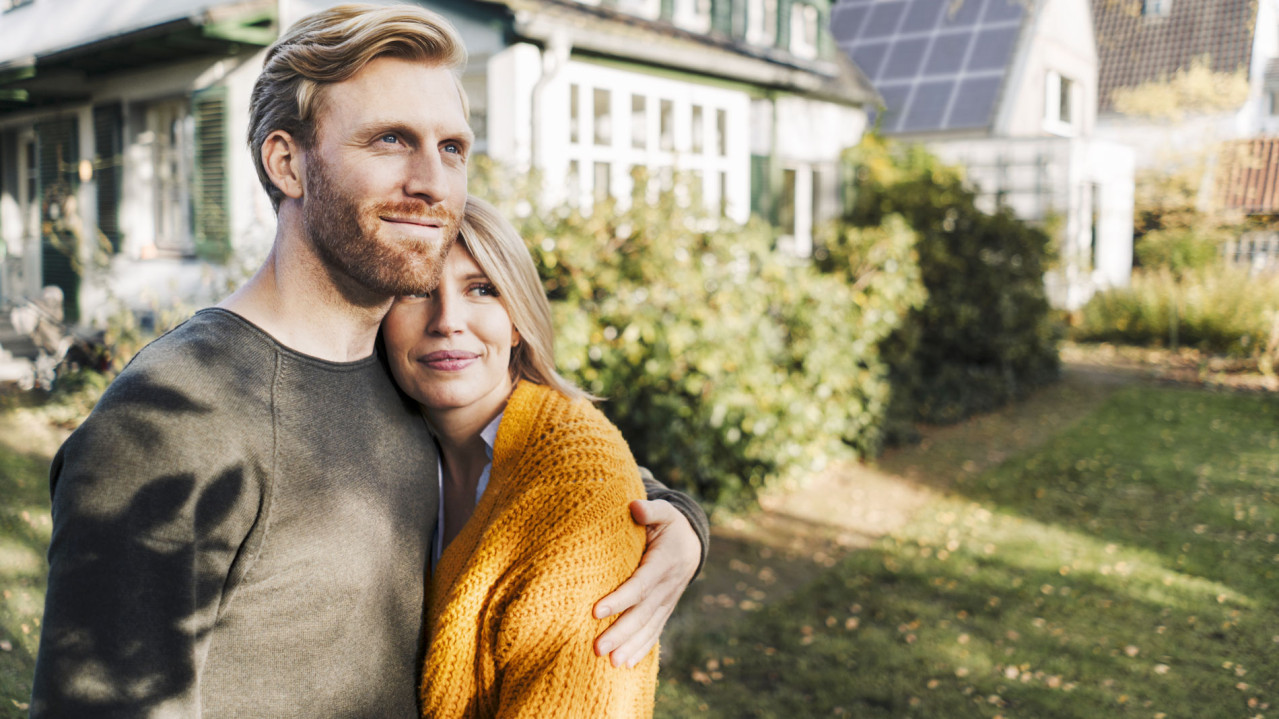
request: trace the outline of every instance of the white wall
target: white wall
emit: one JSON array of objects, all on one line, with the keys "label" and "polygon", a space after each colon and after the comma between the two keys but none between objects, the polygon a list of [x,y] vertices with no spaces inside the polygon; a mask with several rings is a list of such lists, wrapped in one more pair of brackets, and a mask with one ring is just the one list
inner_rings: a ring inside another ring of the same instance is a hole
[{"label": "white wall", "polygon": [[[1086,0],[1049,0],[1037,10],[1027,34],[1022,37],[1006,84],[994,134],[1013,137],[1062,136],[1087,137],[1092,133],[1096,117],[1097,95],[1097,57],[1091,13]],[[1072,104],[1072,122],[1069,128],[1045,121],[1045,104],[1049,71],[1055,71],[1073,81]]]}]

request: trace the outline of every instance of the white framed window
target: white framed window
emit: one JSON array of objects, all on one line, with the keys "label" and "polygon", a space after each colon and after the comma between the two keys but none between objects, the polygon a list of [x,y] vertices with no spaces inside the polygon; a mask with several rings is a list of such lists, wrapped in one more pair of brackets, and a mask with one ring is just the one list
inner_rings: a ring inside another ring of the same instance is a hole
[{"label": "white framed window", "polygon": [[1142,15],[1150,17],[1167,17],[1171,12],[1172,0],[1143,0],[1142,5]]},{"label": "white framed window", "polygon": [[1044,129],[1053,134],[1067,136],[1075,134],[1074,121],[1078,90],[1077,83],[1055,70],[1048,70],[1045,80]]},{"label": "white framed window", "polygon": [[807,163],[789,163],[783,168],[778,207],[778,226],[781,234],[779,240],[781,249],[797,257],[810,257],[813,250],[813,231],[820,223],[831,218],[837,210],[837,204],[832,196],[836,188],[829,181],[834,175],[833,167]]},{"label": "white framed window", "polygon": [[805,59],[816,59],[818,52],[817,44],[818,40],[819,11],[815,6],[802,3],[795,3],[791,7],[790,50],[792,54]]},{"label": "white framed window", "polygon": [[552,193],[547,198],[587,207],[607,196],[629,203],[634,188],[632,170],[643,167],[652,181],[651,191],[673,187],[685,197],[699,198],[710,211],[744,222],[750,214],[750,98],[742,92],[571,60],[563,69],[555,91],[561,99],[546,106],[562,108],[562,116],[545,118],[543,141],[547,150],[542,168]]},{"label": "white framed window", "polygon": [[1268,114],[1272,117],[1279,117],[1279,88],[1271,89],[1268,93]]},{"label": "white framed window", "polygon": [[711,27],[711,0],[674,0],[672,21],[676,25],[689,31],[704,33],[709,31]]},{"label": "white framed window", "polygon": [[747,42],[752,44],[773,47],[777,45],[778,0],[748,0],[747,11],[747,31],[746,36]]},{"label": "white framed window", "polygon": [[152,185],[154,204],[154,240],[151,247],[142,249],[144,258],[149,255],[186,256],[194,254],[195,249],[192,228],[192,196],[194,154],[194,120],[190,112],[190,101],[184,98],[152,102],[145,109],[146,130],[140,140],[149,147],[154,175]]}]

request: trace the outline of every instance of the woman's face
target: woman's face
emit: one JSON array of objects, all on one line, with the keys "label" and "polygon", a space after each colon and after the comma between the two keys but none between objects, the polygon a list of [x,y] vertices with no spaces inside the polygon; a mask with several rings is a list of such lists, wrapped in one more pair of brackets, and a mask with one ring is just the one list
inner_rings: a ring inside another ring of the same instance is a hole
[{"label": "woman's face", "polygon": [[408,296],[397,299],[383,322],[383,333],[392,371],[400,387],[429,411],[471,408],[481,413],[495,415],[514,389],[509,372],[511,349],[519,343],[519,336],[494,287],[463,244],[457,241],[448,253],[437,290],[426,295]]}]

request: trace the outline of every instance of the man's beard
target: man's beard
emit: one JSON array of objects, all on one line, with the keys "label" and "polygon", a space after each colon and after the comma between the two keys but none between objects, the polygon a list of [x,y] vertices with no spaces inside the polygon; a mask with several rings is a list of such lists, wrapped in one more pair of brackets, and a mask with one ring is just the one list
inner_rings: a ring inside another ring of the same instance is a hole
[{"label": "man's beard", "polygon": [[[431,291],[437,286],[446,256],[457,235],[461,219],[440,204],[429,205],[423,201],[385,202],[361,206],[355,197],[342,191],[333,180],[322,160],[314,154],[306,169],[306,192],[303,205],[303,228],[323,261],[329,268],[347,276],[369,292],[389,296],[419,294]],[[382,226],[381,216],[437,221],[441,226],[441,239],[433,242],[410,236],[383,235],[389,229]]]}]

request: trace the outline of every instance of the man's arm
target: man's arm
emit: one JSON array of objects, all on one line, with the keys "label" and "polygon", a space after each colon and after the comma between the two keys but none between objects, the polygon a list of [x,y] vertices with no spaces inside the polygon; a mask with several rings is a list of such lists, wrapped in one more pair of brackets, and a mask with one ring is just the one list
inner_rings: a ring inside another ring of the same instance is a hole
[{"label": "man's arm", "polygon": [[206,422],[192,421],[203,413],[171,389],[151,385],[134,377],[103,399],[91,418],[60,449],[51,469],[53,532],[49,554],[50,572],[31,705],[31,717],[199,717],[198,679],[208,639],[232,562],[251,523],[233,510],[258,489],[241,463],[208,456],[215,439]]},{"label": "man's arm", "polygon": [[709,540],[709,523],[704,511],[687,495],[670,489],[655,480],[647,469],[641,468],[648,500],[631,503],[632,518],[646,529],[647,545],[639,567],[627,581],[595,604],[594,617],[601,618],[622,614],[615,623],[596,639],[595,650],[599,656],[609,656],[614,666],[634,666],[657,642],[663,629],[687,586],[699,571],[707,555]]}]

